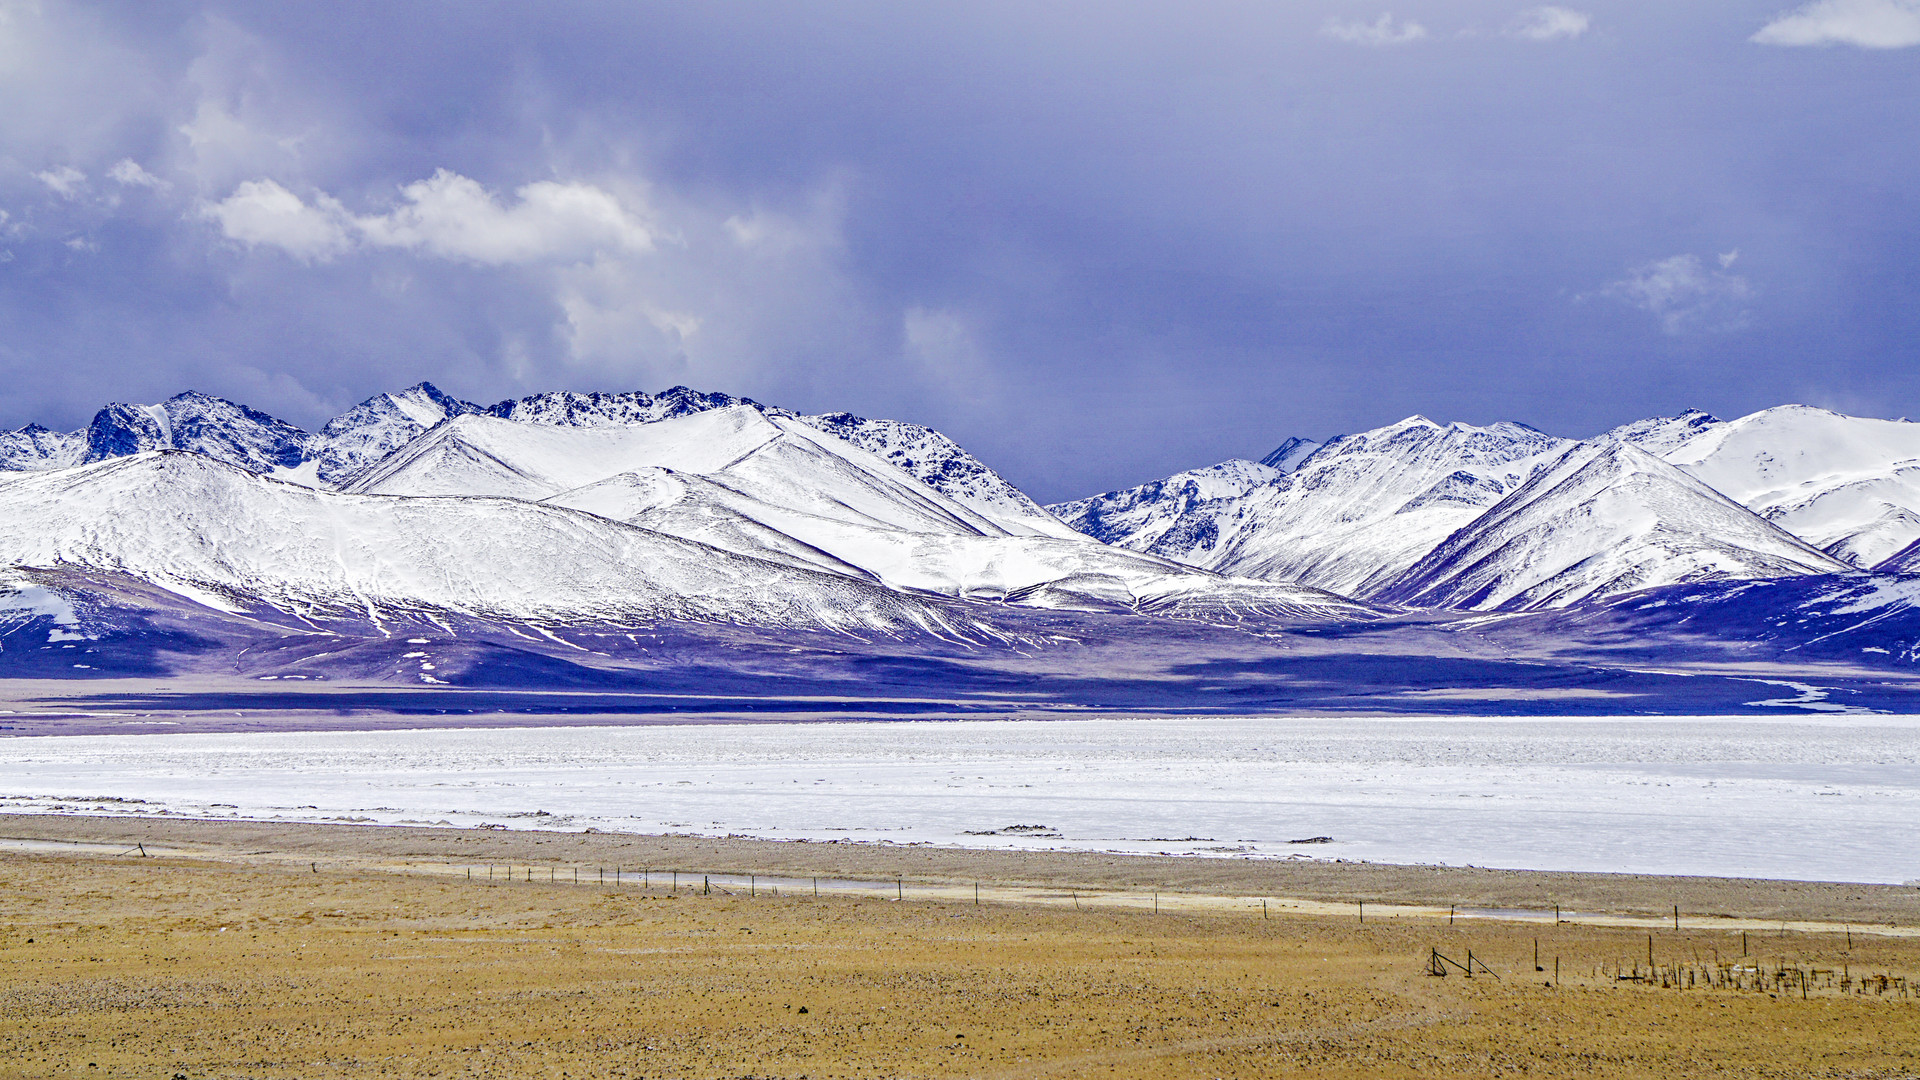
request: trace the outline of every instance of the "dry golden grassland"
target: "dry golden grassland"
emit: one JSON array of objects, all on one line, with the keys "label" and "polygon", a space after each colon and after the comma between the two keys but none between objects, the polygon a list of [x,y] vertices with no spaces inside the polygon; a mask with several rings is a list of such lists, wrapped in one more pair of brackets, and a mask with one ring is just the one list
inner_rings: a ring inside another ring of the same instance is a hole
[{"label": "dry golden grassland", "polygon": [[[1920,975],[1920,939],[1905,935],[1751,931],[1744,961],[1738,932],[1653,930],[1654,982],[1621,981],[1614,973],[1647,972],[1647,929],[1410,917],[1383,920],[1231,910],[1155,915],[1150,910],[793,895],[675,895],[568,881],[495,884],[347,862],[292,864],[235,850],[149,857],[0,850],[0,1077],[303,1078],[365,1077],[1196,1077],[1603,1076],[1908,1077],[1920,1075],[1920,997],[1873,977]],[[1498,974],[1429,976],[1431,949],[1463,961],[1469,948]],[[1779,967],[1818,976],[1752,988]],[[1732,971],[1746,990],[1704,985]]]}]

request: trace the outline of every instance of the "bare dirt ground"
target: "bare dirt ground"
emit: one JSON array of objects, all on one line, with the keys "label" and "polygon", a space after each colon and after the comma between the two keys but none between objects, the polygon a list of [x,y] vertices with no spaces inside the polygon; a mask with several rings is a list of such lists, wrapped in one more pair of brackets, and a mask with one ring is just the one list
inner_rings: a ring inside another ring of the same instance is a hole
[{"label": "bare dirt ground", "polygon": [[[991,853],[675,838],[11,816],[0,830],[0,1077],[313,1078],[352,1077],[1229,1077],[1566,1076],[1917,1077],[1920,1064],[1920,947],[1910,889],[1776,883]],[[1535,906],[1543,896],[1586,912],[1572,922],[1446,917],[1446,905]],[[681,888],[601,883],[600,867],[677,864]],[[1649,916],[1677,902],[1684,906],[1681,930],[1609,924],[1600,913]],[[866,879],[867,893],[800,890],[797,881]],[[701,889],[718,874],[779,876],[780,896],[768,882]],[[1158,891],[1167,903],[1160,913],[1114,899]],[[1293,897],[1303,906],[1250,906],[1254,896]],[[870,888],[900,874],[896,903]]]},{"label": "bare dirt ground", "polygon": [[962,885],[977,881],[1006,885],[1287,898],[1321,902],[1507,908],[1664,917],[1676,904],[1685,916],[1768,921],[1789,920],[1920,928],[1920,888],[1886,885],[1547,872],[1303,860],[1283,861],[969,850],[940,847],[624,834],[183,820],[155,817],[0,815],[0,843],[13,839],[98,843],[128,848],[142,842],[198,852],[273,856],[292,863],[378,861],[397,865],[578,867],[840,878]]}]

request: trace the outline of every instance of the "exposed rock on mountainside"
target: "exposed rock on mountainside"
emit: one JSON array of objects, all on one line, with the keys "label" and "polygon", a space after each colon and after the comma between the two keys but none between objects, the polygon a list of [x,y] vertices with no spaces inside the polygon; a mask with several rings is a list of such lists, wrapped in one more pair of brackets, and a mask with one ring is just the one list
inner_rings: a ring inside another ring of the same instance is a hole
[{"label": "exposed rock on mountainside", "polygon": [[295,426],[248,407],[195,392],[186,392],[151,406],[120,404],[109,405],[95,416],[86,434],[87,449],[81,461],[90,463],[151,450],[182,450],[201,454],[255,472],[297,467],[305,458],[310,435]]},{"label": "exposed rock on mountainside", "polygon": [[84,432],[54,432],[38,424],[31,424],[12,432],[0,432],[0,471],[62,468],[77,464],[87,449]]}]

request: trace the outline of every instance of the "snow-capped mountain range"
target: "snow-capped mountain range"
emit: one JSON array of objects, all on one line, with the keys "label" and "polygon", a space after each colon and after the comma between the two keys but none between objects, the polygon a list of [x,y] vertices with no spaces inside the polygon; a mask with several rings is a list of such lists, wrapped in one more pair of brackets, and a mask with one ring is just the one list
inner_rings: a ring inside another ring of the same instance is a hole
[{"label": "snow-capped mountain range", "polygon": [[988,611],[1009,608],[1183,616],[1212,620],[1370,621],[1403,609],[1510,612],[1567,608],[1665,586],[1920,571],[1920,426],[1787,405],[1727,423],[1698,411],[1637,422],[1581,442],[1516,424],[1439,424],[1421,417],[1323,442],[1289,438],[1260,462],[1235,460],[1079,501],[1044,508],[947,437],[922,425],[836,413],[807,415],[716,392],[548,393],[482,407],[424,384],[370,398],[311,432],[231,401],[188,392],[154,405],[109,404],[77,433],[32,426],[0,436],[0,591],[45,607],[44,583],[62,572],[115,576],[230,616],[306,622],[482,619],[542,626],[629,626],[666,619],[973,639],[1001,634]]},{"label": "snow-capped mountain range", "polygon": [[806,416],[743,399],[676,388],[659,395],[551,393],[481,408],[423,384],[364,402],[313,433],[222,399],[188,392],[157,405],[108,405],[85,432],[63,436],[33,428],[12,434],[0,483],[0,571],[18,587],[34,573],[75,569],[128,576],[229,615],[291,615],[317,625],[336,619],[468,618],[550,625],[629,625],[666,619],[957,636],[992,634],[967,602],[1215,617],[1369,617],[1372,609],[1306,586],[1228,577],[1170,559],[1103,545],[1071,529],[943,435],[918,425],[835,414]]},{"label": "snow-capped mountain range", "polygon": [[1506,611],[1562,606],[1667,584],[1862,572],[1907,573],[1920,564],[1920,423],[1856,418],[1794,404],[1728,422],[1698,411],[1635,422],[1582,442],[1559,438],[1516,423],[1440,425],[1422,417],[1317,444],[1291,438],[1261,463],[1231,461],[1133,488],[1049,507],[1058,517],[1104,542],[1250,578],[1294,581],[1384,605]]}]

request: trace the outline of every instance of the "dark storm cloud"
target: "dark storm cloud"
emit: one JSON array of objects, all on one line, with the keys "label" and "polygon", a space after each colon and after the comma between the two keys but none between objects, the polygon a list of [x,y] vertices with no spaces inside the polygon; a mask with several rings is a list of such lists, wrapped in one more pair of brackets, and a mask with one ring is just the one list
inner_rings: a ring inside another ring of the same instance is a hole
[{"label": "dark storm cloud", "polygon": [[1476,421],[1510,417],[1576,436],[1643,414],[1697,406],[1732,414],[1795,399],[1890,416],[1917,412],[1915,49],[1900,48],[1917,9],[1905,0],[1704,5],[1522,4],[716,3],[0,3],[0,378],[0,422],[79,424],[103,400],[153,400],[191,386],[311,423],[371,393],[425,378],[479,400],[549,388],[628,389],[687,383],[792,405],[917,419],[945,429],[1044,498],[1064,497],[1417,413]]}]

